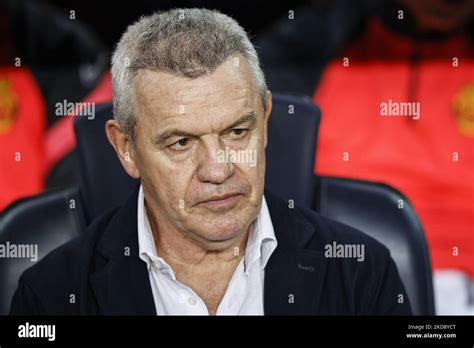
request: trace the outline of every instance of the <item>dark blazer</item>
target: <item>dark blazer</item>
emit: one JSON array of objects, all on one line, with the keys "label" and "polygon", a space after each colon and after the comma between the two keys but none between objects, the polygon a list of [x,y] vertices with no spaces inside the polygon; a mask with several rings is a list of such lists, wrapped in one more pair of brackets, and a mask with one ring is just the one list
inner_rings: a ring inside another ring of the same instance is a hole
[{"label": "dark blazer", "polygon": [[[264,290],[264,310],[267,315],[411,315],[410,303],[396,267],[386,247],[363,233],[345,225],[324,218],[312,211],[296,208],[292,209],[283,201],[265,193],[278,244],[265,269]],[[13,297],[10,315],[157,315],[146,265],[138,256],[137,217],[137,189],[124,206],[108,213],[95,220],[82,235],[51,252],[35,265],[24,272],[20,278],[18,288]],[[353,258],[330,258],[325,256],[325,245],[334,243],[364,244],[365,248],[365,261],[359,262]]]}]

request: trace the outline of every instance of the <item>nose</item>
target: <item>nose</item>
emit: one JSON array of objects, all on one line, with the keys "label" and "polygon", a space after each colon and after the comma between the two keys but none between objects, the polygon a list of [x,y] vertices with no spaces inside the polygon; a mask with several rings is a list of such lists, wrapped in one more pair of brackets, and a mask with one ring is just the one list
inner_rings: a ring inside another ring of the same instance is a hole
[{"label": "nose", "polygon": [[197,176],[200,181],[205,183],[220,184],[224,183],[227,179],[233,175],[234,169],[234,164],[229,161],[226,155],[226,151],[218,136],[214,136],[207,139],[206,140],[200,150],[198,156],[199,156],[198,165]]}]

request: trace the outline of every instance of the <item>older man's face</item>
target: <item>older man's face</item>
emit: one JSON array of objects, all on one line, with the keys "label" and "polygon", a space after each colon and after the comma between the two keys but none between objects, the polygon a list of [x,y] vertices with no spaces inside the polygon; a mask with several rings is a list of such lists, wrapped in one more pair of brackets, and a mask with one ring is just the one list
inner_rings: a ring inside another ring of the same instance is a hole
[{"label": "older man's face", "polygon": [[257,216],[261,206],[264,183],[267,122],[271,107],[271,94],[265,113],[246,61],[242,58],[231,57],[210,75],[194,79],[179,77],[168,73],[143,70],[139,72],[135,80],[137,123],[133,159],[145,191],[148,209],[152,209],[153,215],[160,225],[174,228],[209,246],[225,244],[241,236]]}]

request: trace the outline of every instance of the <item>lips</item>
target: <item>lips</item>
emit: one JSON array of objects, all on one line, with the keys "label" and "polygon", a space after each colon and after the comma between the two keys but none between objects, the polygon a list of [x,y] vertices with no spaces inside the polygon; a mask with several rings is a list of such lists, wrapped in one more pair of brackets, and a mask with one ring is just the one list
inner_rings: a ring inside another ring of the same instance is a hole
[{"label": "lips", "polygon": [[201,203],[211,202],[220,201],[227,199],[227,198],[239,195],[239,193],[228,193],[228,194],[216,196],[214,196],[200,202]]},{"label": "lips", "polygon": [[225,211],[231,209],[236,206],[238,202],[241,195],[240,193],[231,193],[217,196],[213,196],[200,202],[198,205],[206,207],[209,210],[216,212],[220,212]]}]

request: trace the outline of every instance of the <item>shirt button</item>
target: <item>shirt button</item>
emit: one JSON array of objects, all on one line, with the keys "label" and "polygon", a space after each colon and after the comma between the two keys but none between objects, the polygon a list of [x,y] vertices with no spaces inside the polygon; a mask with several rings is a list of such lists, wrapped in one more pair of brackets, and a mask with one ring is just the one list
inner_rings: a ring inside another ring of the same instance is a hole
[{"label": "shirt button", "polygon": [[191,297],[189,298],[188,299],[188,303],[193,306],[196,304],[196,299],[192,297]]}]

